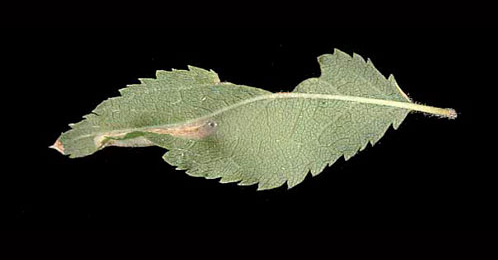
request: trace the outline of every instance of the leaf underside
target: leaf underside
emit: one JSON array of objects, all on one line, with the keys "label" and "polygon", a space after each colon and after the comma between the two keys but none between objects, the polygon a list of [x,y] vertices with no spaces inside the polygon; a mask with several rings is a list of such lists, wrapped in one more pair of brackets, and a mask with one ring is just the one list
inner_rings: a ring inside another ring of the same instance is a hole
[{"label": "leaf underside", "polygon": [[342,156],[347,160],[366,147],[368,143],[375,144],[384,134],[391,124],[397,129],[410,110],[405,108],[333,99],[328,97],[346,96],[411,103],[410,99],[403,93],[392,76],[387,79],[375,69],[372,63],[355,54],[351,56],[336,49],[334,54],[321,55],[318,59],[321,69],[321,77],[304,80],[290,93],[274,93],[258,88],[221,82],[215,72],[189,66],[189,70],[158,71],[155,79],[141,79],[141,84],[132,85],[120,90],[121,96],[105,100],[79,123],[71,124],[71,129],[61,135],[53,147],[72,158],[89,155],[108,146],[159,146],[169,150],[163,157],[165,161],[192,176],[200,176],[210,179],[220,178],[221,183],[237,182],[241,185],[258,185],[259,190],[275,188],[285,184],[290,188],[302,182],[307,174],[317,175]]}]

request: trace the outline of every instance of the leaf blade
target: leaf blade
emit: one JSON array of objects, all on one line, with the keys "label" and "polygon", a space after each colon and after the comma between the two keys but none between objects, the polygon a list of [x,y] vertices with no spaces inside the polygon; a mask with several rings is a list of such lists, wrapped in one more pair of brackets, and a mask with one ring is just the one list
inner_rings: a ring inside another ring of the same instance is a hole
[{"label": "leaf blade", "polygon": [[350,56],[336,49],[334,54],[321,55],[318,59],[322,73],[320,77],[305,80],[289,93],[273,93],[260,89],[228,83],[221,83],[216,73],[193,67],[186,71],[157,72],[157,79],[141,79],[141,83],[120,90],[122,96],[106,100],[81,122],[73,125],[71,130],[61,135],[54,147],[73,157],[81,157],[95,152],[107,146],[145,146],[156,145],[170,150],[163,156],[165,161],[192,176],[200,176],[210,179],[219,178],[222,183],[236,182],[240,185],[258,184],[258,190],[272,189],[287,183],[288,189],[302,182],[308,173],[317,175],[342,156],[347,160],[366,147],[368,143],[375,144],[385,133],[391,124],[396,130],[411,110],[456,117],[454,110],[436,108],[413,103],[398,85],[392,76],[387,79],[375,69],[372,62],[356,54]]}]

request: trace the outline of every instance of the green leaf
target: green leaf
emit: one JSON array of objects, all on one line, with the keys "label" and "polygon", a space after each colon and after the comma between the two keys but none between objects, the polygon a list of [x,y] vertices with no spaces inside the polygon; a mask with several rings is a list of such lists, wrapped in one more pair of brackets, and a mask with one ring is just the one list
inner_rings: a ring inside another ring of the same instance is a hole
[{"label": "green leaf", "polygon": [[275,188],[287,183],[289,188],[299,184],[310,171],[313,176],[319,174],[327,165],[331,165],[342,156],[347,160],[366,147],[368,143],[375,144],[385,133],[391,124],[396,130],[410,111],[418,111],[450,118],[456,118],[456,112],[452,109],[437,108],[413,103],[399,87],[392,75],[387,79],[375,69],[370,60],[366,61],[358,55],[351,56],[338,50],[333,53],[319,56],[321,77],[306,79],[296,87],[293,92],[273,93],[258,88],[221,82],[215,72],[192,67],[188,70],[158,71],[155,79],[141,79],[141,84],[129,86],[120,90],[121,96],[109,99],[103,102],[79,123],[70,125],[72,129],[62,134],[51,147],[73,158],[85,156],[109,146],[122,146],[135,147],[156,145],[170,150],[163,157],[165,161],[192,176],[200,176],[210,179],[219,178],[222,183],[237,182],[241,185],[258,184],[258,190]]}]

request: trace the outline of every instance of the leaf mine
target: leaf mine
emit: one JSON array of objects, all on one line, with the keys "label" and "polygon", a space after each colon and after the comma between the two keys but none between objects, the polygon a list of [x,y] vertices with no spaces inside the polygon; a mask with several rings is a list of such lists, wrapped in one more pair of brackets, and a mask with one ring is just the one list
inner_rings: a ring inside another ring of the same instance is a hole
[{"label": "leaf mine", "polygon": [[220,81],[216,72],[190,66],[186,70],[158,71],[155,79],[141,79],[141,84],[129,86],[120,90],[121,95],[104,101],[81,121],[70,125],[71,129],[63,134],[49,147],[73,158],[86,156],[110,146],[133,147],[160,146],[168,150],[163,157],[165,161],[192,176],[217,179],[222,183],[236,182],[240,185],[257,185],[258,190],[272,189],[286,184],[291,188],[302,182],[308,173],[315,176],[342,157],[348,159],[364,149],[368,143],[376,144],[391,125],[396,130],[410,112],[420,112],[451,119],[457,118],[455,109],[433,107],[415,103],[402,90],[392,75],[386,78],[374,66],[371,60],[365,60],[358,54],[350,55],[335,49],[334,54],[326,54],[318,57],[321,73],[320,77],[303,80],[292,92],[281,92],[273,93],[262,89]]},{"label": "leaf mine", "polygon": [[168,134],[172,136],[181,138],[198,140],[202,139],[211,135],[216,131],[217,123],[212,120],[205,120],[207,121],[202,120],[202,121],[174,127],[153,128],[145,130],[147,132],[161,134]]}]

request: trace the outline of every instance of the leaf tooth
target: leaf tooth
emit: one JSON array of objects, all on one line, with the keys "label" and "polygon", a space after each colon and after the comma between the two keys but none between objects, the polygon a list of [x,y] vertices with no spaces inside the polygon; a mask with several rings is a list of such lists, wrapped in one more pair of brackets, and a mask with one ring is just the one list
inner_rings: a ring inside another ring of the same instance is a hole
[{"label": "leaf tooth", "polygon": [[303,182],[306,177],[310,172],[310,170],[306,168],[307,169],[305,169],[297,174],[295,175],[298,175],[293,178],[289,179],[288,179],[286,183],[287,183],[287,189],[290,189]]},{"label": "leaf tooth", "polygon": [[360,55],[356,53],[353,53],[353,60],[358,61],[362,63],[366,63],[365,59]]},{"label": "leaf tooth", "polygon": [[242,180],[242,177],[239,175],[229,175],[225,176],[224,175],[221,179],[220,177],[219,183],[225,184],[226,183],[231,183],[238,182]]},{"label": "leaf tooth", "polygon": [[258,182],[258,185],[257,189],[258,191],[267,190],[279,187],[283,185],[286,181],[284,178],[280,178],[278,182],[271,181],[264,179],[265,180],[260,180],[260,182]]},{"label": "leaf tooth", "polygon": [[408,115],[409,111],[404,111],[400,113],[405,113],[400,117],[395,117],[394,122],[392,124],[394,130],[397,130],[406,117]]},{"label": "leaf tooth", "polygon": [[353,58],[348,54],[347,53],[340,50],[336,48],[334,50],[333,56],[334,56],[345,59],[350,60]]},{"label": "leaf tooth", "polygon": [[[310,171],[313,177],[314,177],[320,174],[325,168],[326,167],[333,165],[342,155],[333,154],[328,161],[322,161],[321,163],[313,165],[310,168],[309,166],[309,171]],[[315,168],[315,166],[318,166],[318,168]]]},{"label": "leaf tooth", "polygon": [[394,75],[392,74],[390,74],[388,78],[389,82],[395,86],[396,86],[397,89],[407,101],[413,103],[413,101],[400,87],[395,79]]},{"label": "leaf tooth", "polygon": [[375,67],[375,66],[370,58],[368,58],[366,63],[367,65],[368,66],[373,70],[376,76],[380,79],[384,81],[388,79]]},{"label": "leaf tooth", "polygon": [[122,88],[117,91],[121,94],[119,95],[123,96],[126,95],[129,91],[130,90],[127,86],[126,88]]},{"label": "leaf tooth", "polygon": [[377,135],[372,137],[370,141],[371,145],[373,146],[385,135],[389,128],[392,124],[393,123],[390,123],[386,125]]},{"label": "leaf tooth", "polygon": [[253,185],[258,183],[258,180],[254,178],[247,178],[237,183],[237,185],[242,186],[248,186]]},{"label": "leaf tooth", "polygon": [[199,67],[198,67],[190,65],[187,65],[188,71],[192,72],[207,73],[210,71]]},{"label": "leaf tooth", "polygon": [[210,71],[201,68],[199,67],[194,66],[190,65],[187,65],[188,71],[191,72],[202,74],[203,73],[207,73]]},{"label": "leaf tooth", "polygon": [[345,160],[346,161],[347,161],[353,157],[353,156],[357,154],[360,147],[356,147],[352,150],[348,151],[348,153],[344,153],[343,156]]},{"label": "leaf tooth", "polygon": [[121,96],[124,96],[135,90],[137,88],[143,87],[145,85],[139,84],[129,84],[124,88],[118,89],[118,93],[119,92]]},{"label": "leaf tooth", "polygon": [[366,148],[370,142],[369,140],[366,140],[362,145],[359,150],[358,152],[360,152],[366,149]]},{"label": "leaf tooth", "polygon": [[312,175],[312,176],[316,176],[322,172],[327,165],[329,163],[325,162],[321,162],[323,163],[318,164],[318,168],[310,167],[310,171]]},{"label": "leaf tooth", "polygon": [[217,179],[222,177],[217,173],[212,171],[205,171],[204,178],[209,179]]},{"label": "leaf tooth", "polygon": [[188,70],[191,71],[207,71],[207,70],[194,66],[190,65],[187,65]]},{"label": "leaf tooth", "polygon": [[206,177],[206,172],[201,170],[198,168],[189,168],[184,172],[188,175],[195,177]]},{"label": "leaf tooth", "polygon": [[138,79],[140,82],[142,87],[143,86],[151,85],[153,84],[157,82],[158,81],[154,78],[140,78]]}]

